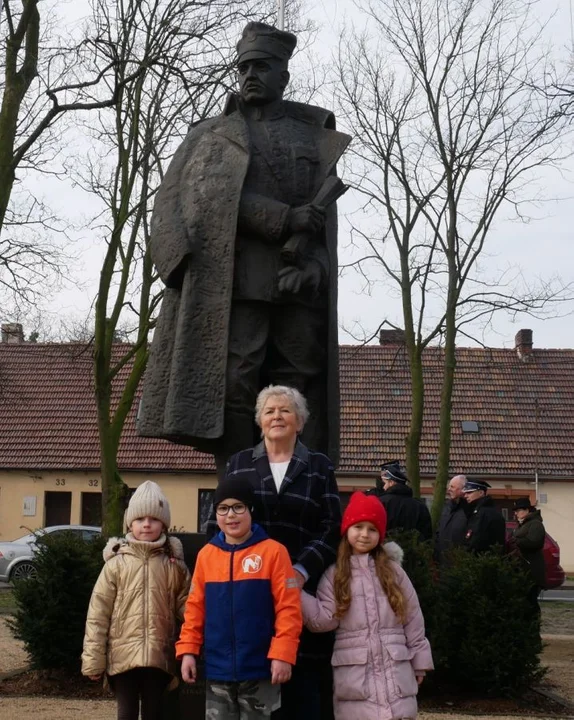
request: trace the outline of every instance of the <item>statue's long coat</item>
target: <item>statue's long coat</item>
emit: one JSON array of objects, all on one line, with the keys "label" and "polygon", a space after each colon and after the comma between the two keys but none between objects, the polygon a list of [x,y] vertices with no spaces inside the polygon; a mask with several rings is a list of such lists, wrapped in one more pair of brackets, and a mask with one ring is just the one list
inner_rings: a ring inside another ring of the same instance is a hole
[{"label": "statue's long coat", "polygon": [[[233,284],[234,256],[238,212],[242,189],[250,160],[248,128],[243,115],[233,109],[233,98],[223,115],[203,122],[192,129],[176,152],[156,196],[151,228],[151,255],[166,289],[153,340],[138,416],[138,431],[141,435],[163,438],[207,452],[216,452],[224,431],[224,411],[227,350]],[[324,410],[328,424],[328,447],[314,449],[327,453],[337,464],[339,440],[339,389],[337,323],[337,212],[332,206],[327,213],[325,240],[330,263],[328,308],[325,319],[328,329],[328,365],[325,379],[329,404]],[[286,113],[316,128],[322,168],[326,173],[332,170],[338,152],[332,149],[346,137],[334,131],[334,116],[326,110],[296,103],[285,102]]]}]

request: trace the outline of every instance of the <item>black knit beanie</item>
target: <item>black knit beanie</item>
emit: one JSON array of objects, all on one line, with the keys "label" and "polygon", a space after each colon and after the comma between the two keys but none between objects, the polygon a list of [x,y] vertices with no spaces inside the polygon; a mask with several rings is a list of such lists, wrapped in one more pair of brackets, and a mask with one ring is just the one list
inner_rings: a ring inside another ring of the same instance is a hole
[{"label": "black knit beanie", "polygon": [[214,508],[220,503],[227,499],[233,498],[244,503],[247,507],[251,509],[254,503],[254,493],[251,483],[246,478],[239,478],[229,477],[220,481],[214,493],[213,504]]}]

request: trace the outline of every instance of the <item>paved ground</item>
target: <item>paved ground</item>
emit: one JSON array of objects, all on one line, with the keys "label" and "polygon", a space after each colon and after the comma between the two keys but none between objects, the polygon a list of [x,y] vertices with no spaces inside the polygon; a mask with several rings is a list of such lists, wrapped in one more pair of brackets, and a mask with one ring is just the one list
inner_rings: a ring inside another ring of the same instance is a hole
[{"label": "paved ground", "polygon": [[[81,718],[92,718],[96,720],[116,720],[116,707],[114,701],[85,701],[66,699],[26,698],[5,698],[0,699],[0,720],[77,720]],[[544,662],[551,667],[550,678],[558,694],[574,703],[574,635],[546,635],[542,637],[547,644],[544,654]],[[26,656],[18,642],[13,639],[6,625],[5,618],[0,618],[0,672],[4,672],[24,666],[26,662]],[[451,714],[420,713],[418,720],[443,720],[447,718],[454,720],[515,720],[517,717],[507,718],[500,716],[478,716]]]},{"label": "paved ground", "polygon": [[7,626],[6,618],[0,616],[0,673],[6,672],[23,667],[27,664],[27,656],[23,649],[22,644],[14,639]]},{"label": "paved ground", "polygon": [[108,701],[87,701],[35,698],[3,698],[0,703],[0,720],[50,720],[76,720],[83,718],[94,720],[116,720],[117,714],[115,703]]},{"label": "paved ground", "polygon": [[550,669],[547,677],[547,681],[552,684],[556,692],[563,698],[574,704],[574,635],[542,635],[542,638],[546,645],[542,656],[543,664],[548,666]]},{"label": "paved ground", "polygon": [[[12,699],[8,700],[3,699],[0,708],[0,720],[28,720],[32,718],[36,720],[76,720],[80,717],[91,718],[95,720],[116,720],[117,715],[114,702],[105,701],[92,701],[88,702],[67,700]],[[447,718],[454,720],[472,720],[474,716],[465,715],[420,713],[417,720],[443,720]],[[518,720],[515,716],[510,717],[500,716],[481,716],[476,720]]]}]

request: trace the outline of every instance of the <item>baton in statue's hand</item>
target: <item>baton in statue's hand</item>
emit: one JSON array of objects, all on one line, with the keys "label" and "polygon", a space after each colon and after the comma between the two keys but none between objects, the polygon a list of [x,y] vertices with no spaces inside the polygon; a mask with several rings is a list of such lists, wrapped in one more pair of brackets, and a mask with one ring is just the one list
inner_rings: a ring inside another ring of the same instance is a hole
[{"label": "baton in statue's hand", "polygon": [[[328,176],[312,201],[312,204],[323,208],[327,208],[344,194],[348,188],[341,179],[335,176]],[[314,238],[311,234],[304,232],[297,232],[290,236],[284,245],[281,250],[281,257],[286,264],[291,265],[296,265],[304,253],[308,242]]]}]

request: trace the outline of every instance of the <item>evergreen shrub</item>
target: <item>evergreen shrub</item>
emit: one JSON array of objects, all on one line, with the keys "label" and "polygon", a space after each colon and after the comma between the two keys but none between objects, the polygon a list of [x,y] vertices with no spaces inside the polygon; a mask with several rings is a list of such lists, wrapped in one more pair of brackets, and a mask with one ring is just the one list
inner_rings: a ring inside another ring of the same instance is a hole
[{"label": "evergreen shrub", "polygon": [[77,535],[66,533],[39,536],[38,551],[34,560],[37,571],[36,576],[18,581],[14,588],[14,598],[17,610],[9,625],[15,637],[23,642],[33,668],[40,670],[65,669],[72,671],[80,669],[85,622],[91,593],[103,563],[102,552],[104,540],[100,538],[87,542]]},{"label": "evergreen shrub", "polygon": [[452,553],[448,564],[441,572],[439,582],[439,596],[448,614],[444,623],[445,666],[441,668],[455,685],[475,690],[483,694],[500,696],[517,694],[540,679],[544,675],[540,662],[542,646],[540,635],[540,618],[526,598],[531,580],[516,558],[492,552],[479,555],[470,555],[459,549]]},{"label": "evergreen shrub", "polygon": [[424,616],[427,633],[433,652],[435,671],[429,678],[431,686],[494,696],[515,695],[540,680],[544,673],[540,663],[542,645],[540,637],[540,620],[527,599],[530,581],[524,569],[515,558],[496,552],[472,555],[460,549],[450,552],[444,564],[438,565],[434,562],[431,543],[421,543],[411,532],[390,535],[405,551],[403,566],[417,591]]}]

